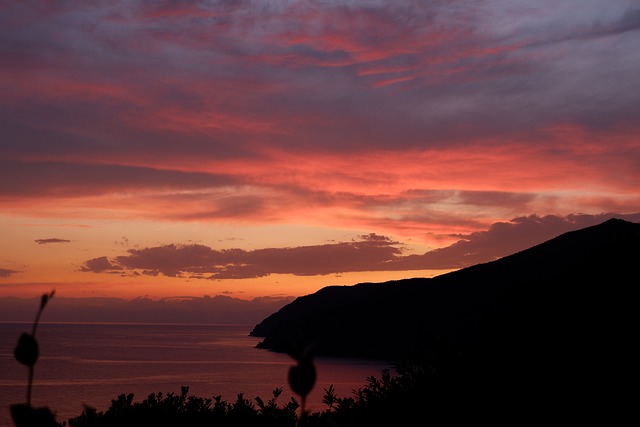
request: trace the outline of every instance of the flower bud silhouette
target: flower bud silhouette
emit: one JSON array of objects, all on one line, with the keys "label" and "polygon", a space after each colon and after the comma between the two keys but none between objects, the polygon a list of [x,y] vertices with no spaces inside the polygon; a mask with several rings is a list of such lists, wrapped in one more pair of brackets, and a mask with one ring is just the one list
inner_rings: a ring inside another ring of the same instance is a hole
[{"label": "flower bud silhouette", "polygon": [[17,345],[14,351],[14,355],[17,361],[28,367],[32,368],[35,364],[39,356],[39,347],[37,342],[33,335],[31,335],[25,332],[20,337]]},{"label": "flower bud silhouette", "polygon": [[289,383],[293,391],[305,399],[315,384],[316,376],[316,371],[311,356],[304,356],[298,360],[298,364],[291,367],[289,371]]},{"label": "flower bud silhouette", "polygon": [[300,396],[301,400],[301,415],[299,419],[299,423],[307,416],[305,406],[307,396],[314,387],[316,379],[316,369],[312,359],[311,346],[309,346],[299,354],[290,352],[288,352],[290,356],[294,358],[298,363],[290,368],[288,376],[289,385],[294,392]]}]

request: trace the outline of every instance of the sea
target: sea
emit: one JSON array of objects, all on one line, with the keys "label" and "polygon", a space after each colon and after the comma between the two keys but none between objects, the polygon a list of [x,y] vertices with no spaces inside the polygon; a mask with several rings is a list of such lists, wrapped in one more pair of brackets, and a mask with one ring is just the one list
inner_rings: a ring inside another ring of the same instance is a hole
[{"label": "sea", "polygon": [[[282,388],[283,392],[277,401],[281,406],[294,397],[301,401],[289,388],[287,380],[288,369],[296,363],[289,355],[256,348],[260,338],[248,336],[254,325],[67,323],[40,323],[35,335],[40,347],[40,356],[35,366],[32,393],[32,406],[48,406],[56,415],[56,419],[61,422],[80,415],[86,405],[104,412],[120,394],[134,393],[134,402],[143,400],[151,393],[180,393],[183,386],[189,387],[189,395],[212,398],[219,395],[228,402],[234,402],[239,394],[255,403],[254,397],[259,396],[265,401],[272,399],[274,388]],[[327,409],[321,399],[331,385],[339,397],[352,397],[355,391],[366,386],[368,376],[379,377],[383,369],[393,369],[388,363],[375,360],[331,358],[316,358],[317,381],[306,401],[307,408],[313,412]],[[31,331],[31,323],[0,322],[0,426],[12,426],[9,405],[25,402],[29,369],[15,360],[13,353],[21,333]]]}]

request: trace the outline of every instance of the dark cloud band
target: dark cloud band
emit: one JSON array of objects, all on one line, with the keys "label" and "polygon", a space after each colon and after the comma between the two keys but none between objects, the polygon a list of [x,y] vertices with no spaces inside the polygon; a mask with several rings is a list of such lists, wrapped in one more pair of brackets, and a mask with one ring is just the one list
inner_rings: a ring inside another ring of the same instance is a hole
[{"label": "dark cloud band", "polygon": [[180,245],[176,244],[140,249],[129,249],[128,254],[109,259],[103,256],[86,261],[81,270],[85,272],[104,273],[162,275],[172,277],[211,279],[240,279],[260,277],[272,274],[288,274],[300,276],[323,275],[349,272],[415,270],[440,270],[455,269],[493,260],[534,246],[565,232],[593,225],[614,217],[636,222],[640,221],[640,214],[629,215],[604,214],[600,215],[574,215],[563,217],[551,215],[543,217],[534,216],[515,218],[509,222],[494,223],[487,231],[458,236],[460,240],[451,246],[434,250],[420,255],[404,255],[401,244],[386,237],[373,234],[360,236],[362,240],[324,245],[283,248],[270,248],[248,251],[240,249],[216,250],[204,245]]}]

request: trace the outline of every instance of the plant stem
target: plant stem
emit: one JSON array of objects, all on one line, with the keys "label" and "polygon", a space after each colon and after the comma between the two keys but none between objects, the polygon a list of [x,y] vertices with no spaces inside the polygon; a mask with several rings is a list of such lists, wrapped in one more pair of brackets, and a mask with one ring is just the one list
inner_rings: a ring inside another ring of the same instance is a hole
[{"label": "plant stem", "polygon": [[41,306],[37,313],[33,326],[32,331],[32,335],[35,339],[36,330],[44,307]]},{"label": "plant stem", "polygon": [[31,406],[31,394],[34,371],[34,370],[33,366],[29,366],[29,374],[27,390],[27,399],[26,401],[28,406]]}]

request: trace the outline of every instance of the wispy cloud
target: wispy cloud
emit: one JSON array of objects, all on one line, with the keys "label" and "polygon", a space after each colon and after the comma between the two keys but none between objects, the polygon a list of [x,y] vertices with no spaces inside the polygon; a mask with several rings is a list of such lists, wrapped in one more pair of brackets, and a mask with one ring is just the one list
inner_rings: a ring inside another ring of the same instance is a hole
[{"label": "wispy cloud", "polygon": [[2,161],[0,165],[0,178],[4,184],[0,192],[0,196],[43,197],[49,196],[59,198],[79,197],[118,192],[145,191],[151,188],[168,191],[193,190],[229,185],[235,181],[230,177],[207,173],[199,173],[131,166],[58,162],[36,162]]},{"label": "wispy cloud", "polygon": [[[341,152],[388,147],[391,140],[397,150],[421,147],[436,147],[488,135],[506,137],[516,127],[534,131],[558,120],[593,125],[593,118],[614,111],[637,111],[638,99],[626,95],[626,88],[637,84],[635,44],[638,10],[628,8],[628,1],[596,2],[569,0],[558,6],[548,2],[531,3],[498,1],[412,2],[296,2],[285,6],[277,2],[206,3],[190,9],[177,5],[122,3],[117,6],[75,5],[72,9],[34,4],[5,6],[1,44],[8,60],[3,76],[10,84],[3,106],[7,138],[22,136],[22,145],[8,144],[13,154],[31,158],[97,158],[120,163],[145,155],[151,162],[186,161],[205,155],[236,158],[257,155],[264,144],[280,150],[330,149]],[[189,136],[189,151],[174,140]],[[45,109],[49,100],[58,100],[56,109]],[[46,145],[37,135],[48,135]],[[596,36],[606,40],[589,43]]]},{"label": "wispy cloud", "polygon": [[47,238],[45,239],[39,239],[33,240],[37,243],[43,245],[41,244],[61,243],[69,243],[72,241],[71,240],[56,238]]},{"label": "wispy cloud", "polygon": [[0,278],[7,278],[19,272],[17,271],[8,269],[0,268]]}]

